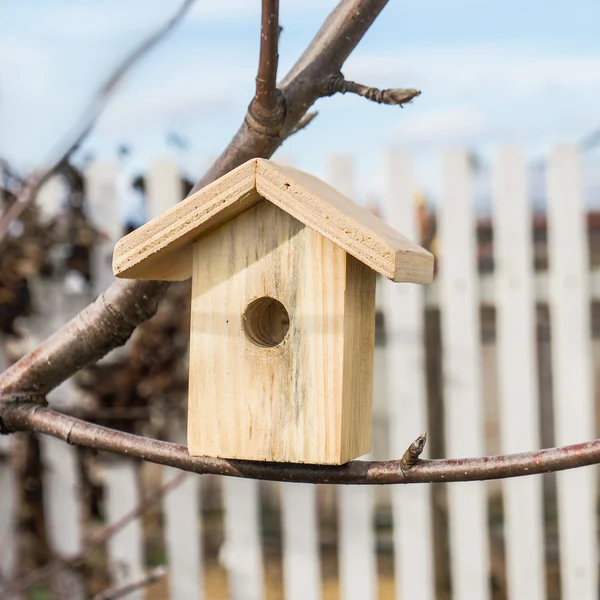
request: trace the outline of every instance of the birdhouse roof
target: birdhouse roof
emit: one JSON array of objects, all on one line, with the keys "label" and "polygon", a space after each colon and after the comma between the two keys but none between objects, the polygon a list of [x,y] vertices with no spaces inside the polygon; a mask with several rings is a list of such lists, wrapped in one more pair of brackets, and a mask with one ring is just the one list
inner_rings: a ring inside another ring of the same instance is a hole
[{"label": "birdhouse roof", "polygon": [[113,269],[116,277],[174,281],[188,279],[192,274],[192,244],[200,238],[264,199],[272,203],[305,225],[316,231],[383,276],[397,282],[427,283],[431,281],[433,270],[433,256],[419,245],[408,240],[368,210],[356,204],[322,181],[301,171],[262,159],[252,159],[228,173],[123,238],[117,243],[113,257]]}]

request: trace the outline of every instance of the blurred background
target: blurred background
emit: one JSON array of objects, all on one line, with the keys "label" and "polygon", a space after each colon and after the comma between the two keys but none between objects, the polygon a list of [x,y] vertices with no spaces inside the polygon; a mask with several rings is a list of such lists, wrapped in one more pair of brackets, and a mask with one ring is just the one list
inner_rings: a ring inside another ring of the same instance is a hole
[{"label": "blurred background", "polygon": [[[316,174],[436,254],[436,281],[427,288],[378,282],[372,460],[399,458],[414,438],[428,430],[427,458],[518,452],[597,438],[600,345],[600,7],[595,1],[392,0],[345,64],[345,77],[373,87],[416,87],[424,93],[402,110],[348,95],[319,100],[317,119],[283,144],[274,159]],[[365,488],[280,484],[194,476],[70,446],[46,437],[20,434],[0,440],[0,598],[85,598],[156,573],[157,582],[142,585],[130,598],[294,599],[598,599],[597,468],[499,483]],[[259,49],[260,3],[256,0],[197,1],[183,21],[126,74],[91,132],[0,240],[0,363],[11,364],[82,309],[110,284],[112,247],[121,236],[181,200],[235,134],[253,95]],[[123,57],[174,13],[179,2],[7,0],[0,5],[0,151],[3,207],[9,209],[24,178],[48,165],[98,89]],[[50,404],[98,424],[185,444],[189,285],[172,285],[155,318],[138,329],[128,344],[51,393]],[[290,68],[337,2],[281,0],[280,76]],[[152,570],[165,564],[166,577]]]}]

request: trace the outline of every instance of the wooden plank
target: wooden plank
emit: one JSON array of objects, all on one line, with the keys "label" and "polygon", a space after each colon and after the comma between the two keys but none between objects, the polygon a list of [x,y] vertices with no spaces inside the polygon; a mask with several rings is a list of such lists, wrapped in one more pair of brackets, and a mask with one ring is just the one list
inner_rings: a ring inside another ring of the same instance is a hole
[{"label": "wooden plank", "polygon": [[120,277],[138,278],[185,279],[192,275],[190,244],[265,198],[305,225],[316,231],[372,269],[389,278],[399,281],[429,282],[432,276],[433,257],[421,247],[411,243],[366,209],[356,204],[320,180],[295,169],[280,166],[263,159],[252,159],[127,236],[120,241],[115,250],[113,265],[115,274]]},{"label": "wooden plank", "polygon": [[[595,439],[595,431],[590,312],[588,247],[584,205],[582,195],[579,150],[571,146],[562,146],[552,151],[548,166],[548,197],[550,282],[551,296],[550,310],[551,318],[554,403],[555,444],[562,445]],[[584,468],[557,474],[562,598],[566,600],[590,600],[598,598],[598,554],[596,536],[596,468]]]},{"label": "wooden plank", "polygon": [[[539,419],[539,402],[536,359],[536,327],[531,226],[532,216],[527,194],[524,159],[521,150],[504,149],[497,158],[493,172],[494,252],[496,284],[496,317],[499,372],[501,453],[510,453],[535,450],[540,447],[538,427]],[[526,478],[511,479],[503,481],[507,581],[510,600],[543,600],[546,596],[544,570],[543,512],[542,481],[540,475]]]},{"label": "wooden plank", "polygon": [[140,279],[183,280],[188,279],[192,273],[192,261],[191,244],[204,234],[213,230],[261,200],[255,190],[255,161],[248,161],[131,233],[120,240],[115,249],[113,260],[113,271],[119,277]]},{"label": "wooden plank", "polygon": [[[168,558],[169,600],[183,600],[194,599],[201,600],[205,597],[202,585],[202,554],[201,549],[202,529],[199,517],[201,511],[199,502],[200,498],[199,488],[200,484],[200,477],[190,474],[185,481],[165,495],[163,502],[163,508],[165,520],[165,540]],[[176,469],[165,467],[163,471],[163,478],[165,485],[181,472]]]},{"label": "wooden plank", "polygon": [[370,446],[370,417],[372,393],[375,273],[339,248],[265,200],[196,243],[194,250],[194,273],[192,289],[188,447],[193,455],[317,464],[342,464],[368,451]]},{"label": "wooden plank", "polygon": [[[480,360],[481,355],[477,287],[475,228],[473,209],[472,173],[467,153],[460,150],[445,152],[443,174],[443,195],[440,210],[440,278],[444,379],[443,384],[445,415],[446,453],[449,457],[479,456],[484,455],[482,395]],[[484,483],[449,484],[448,493],[450,545],[453,597],[462,600],[485,600],[490,597],[486,494]]]},{"label": "wooden plank", "polygon": [[224,478],[222,487],[225,512],[225,542],[220,554],[221,561],[227,570],[230,600],[262,600],[264,596],[264,580],[260,528],[259,497],[258,481],[233,478]]},{"label": "wooden plank", "polygon": [[[378,593],[378,585],[375,542],[373,527],[373,514],[374,500],[373,489],[369,487],[342,486],[338,488],[338,545],[340,580],[340,596],[346,600],[374,600]],[[331,184],[347,197],[355,197],[354,166],[351,158],[344,155],[331,157],[329,168]]]},{"label": "wooden plank", "polygon": [[[401,457],[411,442],[421,433],[427,430],[427,393],[425,377],[424,334],[424,289],[420,286],[393,283],[385,281],[383,286],[386,333],[386,348],[390,453],[393,458]],[[417,486],[395,486],[392,490],[392,508],[393,512],[396,586],[396,600],[434,600],[435,584],[433,565],[431,498],[431,485]],[[394,227],[403,230],[412,240],[418,240],[420,235],[417,219],[414,174],[410,157],[407,152],[395,151],[388,156],[387,173],[388,184],[385,199],[386,220]]]},{"label": "wooden plank", "polygon": [[433,258],[431,254],[406,238],[364,207],[350,200],[352,195],[344,194],[341,186],[336,183],[332,187],[313,176],[290,167],[284,167],[263,159],[257,159],[257,174],[256,185],[259,193],[277,206],[329,240],[381,275],[395,281],[406,281],[418,283],[429,283],[433,275]]},{"label": "wooden plank", "polygon": [[146,181],[146,212],[147,220],[151,220],[161,215],[166,211],[174,206],[183,199],[183,190],[181,178],[177,164],[173,161],[168,159],[154,160],[149,164]]},{"label": "wooden plank", "polygon": [[[143,578],[145,571],[142,524],[139,518],[132,521],[108,539],[107,545],[109,569],[113,586],[118,587],[137,581]],[[105,487],[105,503],[106,517],[108,524],[114,523],[133,510],[140,503],[140,496],[138,484],[138,463],[125,459],[119,458],[108,460],[103,464]],[[141,600],[146,597],[143,589],[132,593],[127,597],[133,600]]]},{"label": "wooden plank", "polygon": [[282,526],[283,548],[284,592],[284,600],[321,600],[322,595],[319,550],[316,496],[316,486],[309,484],[299,484],[283,483],[281,487]]}]

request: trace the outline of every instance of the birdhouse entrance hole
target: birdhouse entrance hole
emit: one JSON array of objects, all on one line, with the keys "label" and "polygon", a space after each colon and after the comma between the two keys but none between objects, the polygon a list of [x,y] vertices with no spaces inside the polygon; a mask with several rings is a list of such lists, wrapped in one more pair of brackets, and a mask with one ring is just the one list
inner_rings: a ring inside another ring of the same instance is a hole
[{"label": "birdhouse entrance hole", "polygon": [[287,311],[282,303],[275,299],[270,297],[261,297],[251,302],[246,308],[242,316],[242,323],[244,331],[248,339],[257,346],[264,347],[275,347],[283,341],[289,329],[289,316]]}]

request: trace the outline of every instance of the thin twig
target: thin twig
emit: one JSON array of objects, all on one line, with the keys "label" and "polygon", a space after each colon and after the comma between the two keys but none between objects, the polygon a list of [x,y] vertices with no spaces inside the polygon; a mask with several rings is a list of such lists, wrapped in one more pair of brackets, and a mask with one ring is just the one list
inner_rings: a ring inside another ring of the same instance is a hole
[{"label": "thin twig", "polygon": [[256,79],[256,93],[247,111],[246,120],[249,127],[267,136],[277,136],[285,114],[285,103],[283,97],[277,88],[278,46],[280,32],[279,21],[279,0],[262,0],[261,35],[260,51],[258,71]]},{"label": "thin twig", "polygon": [[408,103],[421,94],[419,90],[408,88],[402,88],[380,89],[363,85],[354,81],[346,80],[342,74],[338,73],[330,78],[326,84],[326,94],[328,95],[351,93],[356,94],[369,100],[381,104],[402,106]]},{"label": "thin twig", "polygon": [[256,91],[255,98],[257,102],[266,107],[273,108],[277,101],[277,90],[276,85],[278,62],[279,14],[279,0],[262,0],[261,33],[261,39],[258,72],[256,79]]},{"label": "thin twig", "polygon": [[50,156],[46,163],[50,165],[40,176],[32,176],[18,193],[15,201],[0,219],[0,243],[5,236],[9,229],[11,224],[35,198],[38,191],[42,186],[71,155],[81,144],[90,132],[107,105],[118,85],[130,69],[174,28],[180,22],[191,7],[195,0],[184,0],[180,7],[170,19],[162,25],[130,53],[125,58],[117,67],[96,93],[87,109],[81,116],[70,132]]},{"label": "thin twig", "polygon": [[164,566],[160,566],[153,569],[143,578],[137,581],[126,584],[117,588],[109,588],[94,596],[93,600],[116,600],[125,597],[133,592],[144,588],[155,583],[161,579],[166,575],[167,571]]},{"label": "thin twig", "polygon": [[269,158],[297,126],[306,113],[317,100],[325,95],[325,82],[341,70],[344,63],[386,5],[389,0],[341,0],[330,14],[307,48],[290,71],[279,84],[278,88],[285,104],[285,111],[279,124],[273,124],[269,133],[256,126],[251,118],[246,118],[227,147],[204,176],[194,185],[193,193],[250,159],[256,157]]},{"label": "thin twig", "polygon": [[45,565],[9,583],[7,587],[0,589],[0,600],[7,599],[19,594],[39,582],[46,579],[63,568],[79,564],[90,550],[103,545],[113,536],[176,488],[191,475],[187,472],[182,472],[160,487],[147,495],[132,509],[118,520],[108,525],[92,537],[80,553],[66,557],[58,557]]},{"label": "thin twig", "polygon": [[[600,439],[568,446],[500,456],[435,460],[423,460],[418,458],[413,466],[407,468],[405,459],[386,461],[354,461],[339,467],[300,464],[257,462],[190,456],[187,447],[118,431],[86,422],[39,405],[25,403],[19,407],[7,405],[3,412],[4,426],[10,430],[26,430],[47,434],[74,444],[112,452],[200,474],[213,474],[263,480],[328,484],[397,484],[488,480],[537,474],[581,467],[600,463]],[[420,436],[412,453],[416,454],[419,446],[424,440]]]}]

